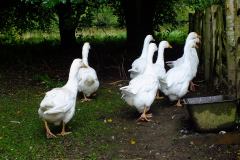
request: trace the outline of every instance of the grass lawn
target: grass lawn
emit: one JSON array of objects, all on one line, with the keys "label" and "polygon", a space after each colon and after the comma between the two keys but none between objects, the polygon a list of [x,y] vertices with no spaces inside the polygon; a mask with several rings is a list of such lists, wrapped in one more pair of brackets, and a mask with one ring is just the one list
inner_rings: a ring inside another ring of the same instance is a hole
[{"label": "grass lawn", "polygon": [[[51,159],[74,158],[97,159],[98,155],[110,150],[114,148],[116,144],[111,144],[111,136],[115,131],[112,121],[114,121],[114,117],[119,111],[123,105],[123,101],[120,99],[120,95],[116,88],[109,89],[104,87],[100,88],[96,96],[91,102],[81,103],[80,96],[78,97],[75,114],[73,118],[68,124],[67,130],[72,131],[72,134],[65,137],[59,137],[55,139],[46,139],[43,123],[39,118],[37,111],[41,100],[43,98],[45,89],[41,88],[34,88],[28,87],[24,89],[20,89],[8,94],[1,95],[0,100],[0,113],[1,111],[0,122],[1,126],[0,133],[0,157],[4,159],[43,159],[41,158]],[[62,127],[57,127],[51,126],[54,133],[59,133]],[[103,139],[109,136],[109,140]]]}]

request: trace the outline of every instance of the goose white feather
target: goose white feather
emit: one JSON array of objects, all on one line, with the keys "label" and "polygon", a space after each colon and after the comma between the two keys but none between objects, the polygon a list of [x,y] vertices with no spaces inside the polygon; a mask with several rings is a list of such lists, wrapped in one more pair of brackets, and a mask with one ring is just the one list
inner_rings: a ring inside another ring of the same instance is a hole
[{"label": "goose white feather", "polygon": [[132,68],[128,70],[130,73],[130,78],[132,79],[139,75],[143,73],[146,66],[146,61],[148,50],[149,43],[154,40],[152,36],[153,35],[147,35],[144,40],[144,42],[142,52],[140,57],[135,60],[134,61],[132,64]]},{"label": "goose white feather", "polygon": [[[161,87],[162,85],[161,90],[164,94],[168,96],[171,101],[176,100],[178,100],[186,94],[188,90],[189,82],[191,81],[192,77],[192,68],[190,60],[190,58],[192,55],[192,48],[196,47],[197,40],[194,39],[187,42],[184,48],[184,56],[183,63],[180,64],[172,68],[166,73],[166,77],[165,80],[160,81]],[[180,101],[178,101],[177,106],[181,105],[180,104]]]},{"label": "goose white feather", "polygon": [[[156,62],[153,65],[153,67],[154,71],[157,76],[159,80],[161,80],[165,79],[166,74],[166,70],[164,64],[164,52],[165,48],[172,48],[172,46],[168,43],[170,42],[165,41],[161,41],[159,44],[158,50],[158,54]],[[159,90],[160,88],[160,82],[159,84]]]},{"label": "goose white feather", "polygon": [[140,120],[144,120],[148,121],[149,116],[145,114],[149,109],[155,98],[158,87],[159,84],[158,79],[153,69],[153,64],[152,60],[154,52],[158,49],[157,48],[156,44],[152,43],[151,42],[148,49],[147,62],[146,67],[143,73],[138,76],[130,81],[128,86],[123,86],[125,87],[120,88],[122,94],[122,98],[131,106],[135,106],[138,111],[142,114],[140,118]]},{"label": "goose white feather", "polygon": [[[190,58],[189,60],[191,63],[191,68],[192,68],[191,72],[192,76],[191,80],[196,77],[198,67],[199,63],[199,60],[196,48],[192,48],[191,54],[193,54],[188,58]],[[173,67],[175,67],[181,64],[182,62],[183,64],[185,54],[183,54],[183,56],[175,61],[170,61],[166,62],[168,66],[172,68]],[[199,40],[200,36],[195,32],[190,32],[186,40],[185,44],[185,46],[187,42],[191,40],[196,39],[198,44],[199,42],[200,44],[200,38]],[[195,87],[194,86],[195,84],[190,81],[190,89],[193,91],[195,91]]]},{"label": "goose white feather", "polygon": [[[172,68],[176,66],[181,64],[182,62],[183,64],[184,58],[184,53],[183,56],[174,61],[167,61],[166,64],[170,67]],[[190,32],[187,37],[185,42],[185,46],[186,45],[188,41],[201,37],[195,32]],[[196,49],[194,48],[192,49],[196,51]],[[198,62],[199,64],[199,59]],[[198,60],[198,57],[197,58]]]},{"label": "goose white feather", "polygon": [[69,77],[67,82],[63,87],[59,88],[55,88],[47,92],[43,100],[41,101],[39,110],[38,111],[39,116],[44,120],[45,124],[47,137],[51,138],[56,136],[49,130],[47,123],[52,123],[56,125],[60,125],[61,121],[63,124],[63,128],[61,134],[64,135],[66,134],[65,129],[65,124],[67,124],[72,118],[74,114],[77,94],[77,85],[78,81],[77,74],[80,68],[84,66],[82,60],[80,59],[75,59],[72,63],[69,74]]},{"label": "goose white feather", "polygon": [[91,45],[87,42],[85,43],[84,44],[82,50],[82,56],[83,62],[86,66],[85,68],[81,68],[79,71],[78,75],[79,81],[78,86],[78,90],[79,92],[83,92],[84,98],[84,100],[90,100],[86,97],[88,97],[95,92],[96,92],[99,87],[99,81],[96,72],[93,68],[89,66],[88,61],[88,57],[90,46]]}]

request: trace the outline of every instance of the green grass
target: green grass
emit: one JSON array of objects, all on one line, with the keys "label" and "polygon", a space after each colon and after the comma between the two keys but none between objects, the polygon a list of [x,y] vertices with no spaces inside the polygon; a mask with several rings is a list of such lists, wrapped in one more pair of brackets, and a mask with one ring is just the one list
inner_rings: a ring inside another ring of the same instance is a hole
[{"label": "green grass", "polygon": [[[5,44],[32,44],[47,43],[51,43],[52,45],[59,44],[60,42],[60,35],[58,31],[51,32],[35,31],[30,32],[26,32],[21,35],[17,32],[13,30],[13,31],[6,33],[0,33],[0,43]],[[76,32],[76,35],[77,41],[83,41],[98,42],[111,41],[122,40],[126,39],[126,31],[125,29],[115,28],[99,28],[93,27],[91,28],[83,28],[83,29]]]},{"label": "green grass", "polygon": [[87,28],[77,32],[76,37],[78,38],[82,38],[83,41],[89,41],[100,42],[116,40],[122,40],[126,39],[126,31],[125,29],[113,28],[99,28],[94,27],[90,28]]},{"label": "green grass", "polygon": [[[51,32],[47,32],[37,31],[23,33],[22,35],[18,35],[18,32],[14,31],[9,33],[4,34],[0,34],[0,42],[3,44],[32,44],[47,43],[52,45],[53,46],[60,43],[60,36],[58,31]],[[111,27],[107,28],[102,28],[93,27],[89,28],[84,28],[81,30],[77,30],[76,35],[77,41],[85,42],[86,41],[92,42],[101,43],[112,41],[122,41],[126,40],[127,33],[125,29]],[[170,42],[171,43],[184,44],[188,31],[188,25],[184,25],[170,30],[169,26],[164,26],[160,28],[161,32],[155,32],[155,35],[156,39],[161,40],[166,40]]]},{"label": "green grass", "polygon": [[[0,110],[1,114],[0,119],[0,155],[1,159],[42,159],[71,158],[97,159],[98,155],[99,155],[114,148],[114,145],[110,143],[102,142],[99,139],[106,137],[111,137],[111,136],[115,130],[111,124],[112,123],[103,123],[105,118],[112,118],[114,122],[114,115],[119,112],[120,108],[123,106],[123,102],[120,98],[119,92],[115,89],[102,88],[98,91],[97,96],[93,101],[86,103],[81,103],[78,97],[75,115],[68,125],[68,129],[73,133],[65,137],[59,137],[55,139],[47,139],[45,135],[45,131],[43,126],[43,122],[39,118],[37,111],[40,103],[44,95],[44,89],[35,89],[26,87],[28,88],[18,90],[14,93],[3,95],[0,98]],[[59,132],[62,127],[51,127],[54,133]]]}]

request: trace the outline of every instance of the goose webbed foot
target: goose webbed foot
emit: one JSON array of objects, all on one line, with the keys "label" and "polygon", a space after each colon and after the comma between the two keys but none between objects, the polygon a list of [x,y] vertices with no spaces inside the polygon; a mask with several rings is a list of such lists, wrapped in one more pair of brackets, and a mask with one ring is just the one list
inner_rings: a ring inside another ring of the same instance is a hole
[{"label": "goose webbed foot", "polygon": [[65,129],[65,123],[63,121],[62,125],[63,125],[61,133],[57,134],[58,135],[63,136],[73,133],[71,132],[66,132]]},{"label": "goose webbed foot", "polygon": [[146,107],[145,107],[143,112],[139,118],[138,117],[137,122],[140,121],[144,121],[148,122],[152,120],[149,118],[152,118],[152,114],[150,113],[151,114],[146,114]]},{"label": "goose webbed foot", "polygon": [[84,93],[83,96],[84,94],[84,98],[80,101],[83,102],[87,102],[93,100],[89,98],[88,99]]},{"label": "goose webbed foot", "polygon": [[190,90],[194,92],[196,91],[196,87],[194,86],[200,86],[196,84],[191,81],[190,84]]},{"label": "goose webbed foot", "polygon": [[177,107],[182,107],[184,105],[181,104],[181,100],[179,99],[175,105]]},{"label": "goose webbed foot", "polygon": [[165,98],[162,96],[161,97],[158,89],[155,99],[160,100]]},{"label": "goose webbed foot", "polygon": [[44,120],[45,127],[46,131],[46,136],[48,139],[52,138],[56,138],[56,135],[55,135],[51,132],[49,128],[46,120]]}]

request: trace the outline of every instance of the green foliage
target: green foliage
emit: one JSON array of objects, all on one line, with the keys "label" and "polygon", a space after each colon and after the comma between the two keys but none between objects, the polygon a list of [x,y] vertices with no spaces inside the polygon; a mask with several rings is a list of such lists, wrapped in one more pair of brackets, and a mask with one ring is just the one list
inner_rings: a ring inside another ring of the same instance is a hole
[{"label": "green foliage", "polygon": [[177,14],[173,4],[177,3],[177,0],[170,0],[168,1],[157,1],[155,7],[156,7],[154,19],[154,24],[155,30],[158,30],[159,25],[163,25],[165,23],[170,23],[175,25],[176,24],[176,20]]},{"label": "green foliage", "polygon": [[4,32],[4,34],[1,34],[0,37],[0,43],[3,44],[8,44],[15,43],[19,41],[20,41],[21,37],[21,35],[19,31],[16,27],[11,27],[13,28],[9,28],[7,32]]},{"label": "green foliage", "polygon": [[92,25],[99,27],[116,27],[118,24],[118,20],[117,16],[113,15],[113,9],[108,6],[103,5],[101,6],[95,10],[93,12],[93,18]]},{"label": "green foliage", "polygon": [[192,8],[196,10],[200,10],[205,9],[205,8],[210,6],[214,4],[218,4],[223,5],[225,1],[226,0],[185,0],[186,5],[187,4]]},{"label": "green foliage", "polygon": [[24,1],[20,0],[10,0],[12,1],[7,1],[2,4],[0,4],[1,5],[0,14],[0,26],[1,26],[0,30],[5,32],[12,28],[16,28],[17,29],[21,32],[23,32],[27,30],[35,30],[37,29],[42,30],[49,29],[48,26],[55,20],[55,16],[54,16],[52,11],[48,9],[41,6],[40,3],[28,3]]},{"label": "green foliage", "polygon": [[188,28],[186,26],[170,28],[169,26],[162,26],[160,30],[162,31],[158,32],[155,32],[155,34],[157,38],[157,39],[162,40],[166,40],[170,42],[170,43],[183,44],[185,43],[185,40],[187,36],[188,32]]}]

